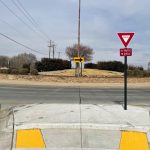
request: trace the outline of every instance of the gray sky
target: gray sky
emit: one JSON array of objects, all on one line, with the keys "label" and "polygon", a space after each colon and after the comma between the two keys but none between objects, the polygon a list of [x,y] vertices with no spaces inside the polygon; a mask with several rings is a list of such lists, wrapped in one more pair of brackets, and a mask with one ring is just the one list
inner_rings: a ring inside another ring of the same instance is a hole
[{"label": "gray sky", "polygon": [[[128,58],[129,64],[141,65],[147,68],[147,63],[150,62],[150,18],[149,20],[150,12],[150,0],[127,0],[123,1],[119,0],[112,0],[108,1],[104,0],[82,0],[81,17],[81,43],[89,46],[93,48],[95,53],[93,58],[93,62],[99,61],[116,60],[123,61],[123,57],[120,57],[119,53],[119,49],[124,47],[123,46],[117,35],[117,32],[135,32],[135,35],[129,46],[129,47],[133,48],[133,56]],[[20,18],[27,24],[36,30],[36,32],[34,32],[28,27],[18,19],[0,2],[0,32],[9,36],[19,42],[48,55],[48,40],[53,40],[57,46],[57,52],[61,51],[61,57],[66,59],[65,53],[66,46],[70,46],[77,42],[77,14],[78,0],[19,0],[21,3],[34,19],[38,24],[43,31],[50,37],[48,38],[44,36],[39,32],[39,28],[35,28],[19,10],[14,4],[13,1],[18,4],[18,0],[3,0],[4,3]],[[0,55],[6,55],[11,56],[16,55],[23,52],[32,52],[24,47],[18,45],[1,36],[0,37]],[[34,52],[32,53],[36,54],[38,58],[45,57],[45,56]],[[56,58],[58,55],[56,52]]]}]

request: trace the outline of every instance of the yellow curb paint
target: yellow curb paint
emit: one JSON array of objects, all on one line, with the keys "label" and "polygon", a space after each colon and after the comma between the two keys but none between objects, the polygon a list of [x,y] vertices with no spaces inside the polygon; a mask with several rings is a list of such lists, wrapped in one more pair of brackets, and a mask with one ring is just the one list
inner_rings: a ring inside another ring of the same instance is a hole
[{"label": "yellow curb paint", "polygon": [[44,148],[46,147],[44,142],[42,134],[40,129],[30,129],[28,130],[17,130],[16,135],[16,148]]},{"label": "yellow curb paint", "polygon": [[123,131],[122,134],[120,145],[120,150],[149,150],[147,137],[146,133],[138,132],[133,132]]}]

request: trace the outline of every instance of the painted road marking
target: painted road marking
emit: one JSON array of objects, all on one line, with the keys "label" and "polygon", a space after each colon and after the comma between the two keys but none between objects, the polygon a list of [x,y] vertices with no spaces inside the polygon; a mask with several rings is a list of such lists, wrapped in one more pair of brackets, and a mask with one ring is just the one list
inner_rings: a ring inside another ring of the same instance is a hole
[{"label": "painted road marking", "polygon": [[40,129],[30,129],[28,130],[17,130],[16,137],[16,148],[44,148],[46,147],[44,142],[42,134]]},{"label": "painted road marking", "polygon": [[122,134],[120,145],[120,150],[149,150],[147,137],[146,133],[138,132],[133,132],[123,131]]}]

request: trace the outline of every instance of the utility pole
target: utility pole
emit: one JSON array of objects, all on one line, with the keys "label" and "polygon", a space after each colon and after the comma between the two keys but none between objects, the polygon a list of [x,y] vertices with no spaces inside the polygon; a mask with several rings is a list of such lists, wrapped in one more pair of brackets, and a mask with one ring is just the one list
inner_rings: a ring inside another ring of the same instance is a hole
[{"label": "utility pole", "polygon": [[148,64],[148,70],[150,70],[150,61]]},{"label": "utility pole", "polygon": [[57,45],[53,44],[52,46],[53,50],[53,60],[55,56],[55,46]]},{"label": "utility pole", "polygon": [[51,39],[49,43],[51,44],[47,47],[49,47],[49,60],[51,57],[51,52],[52,42]]},{"label": "utility pole", "polygon": [[[80,57],[80,20],[81,6],[81,0],[79,0],[78,9],[78,57]],[[79,78],[80,75],[80,65],[81,64],[77,63],[76,73]]]},{"label": "utility pole", "polygon": [[10,59],[8,57],[8,67],[10,70]]},{"label": "utility pole", "polygon": [[58,52],[58,60],[60,58],[60,54],[63,52]]},{"label": "utility pole", "polygon": [[80,10],[81,6],[81,0],[79,0],[79,4],[78,17],[78,57],[80,57],[80,16],[81,8]]}]

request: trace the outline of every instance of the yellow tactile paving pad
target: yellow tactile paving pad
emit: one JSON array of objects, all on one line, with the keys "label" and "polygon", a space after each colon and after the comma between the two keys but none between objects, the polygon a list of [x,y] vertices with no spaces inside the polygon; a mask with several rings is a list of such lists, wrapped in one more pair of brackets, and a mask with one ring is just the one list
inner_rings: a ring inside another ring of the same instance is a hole
[{"label": "yellow tactile paving pad", "polygon": [[29,130],[17,130],[16,137],[16,148],[44,148],[46,147],[44,142],[42,134],[40,129],[31,129]]},{"label": "yellow tactile paving pad", "polygon": [[120,150],[149,150],[147,137],[146,133],[138,132],[133,132],[123,131],[122,134],[120,145]]}]

